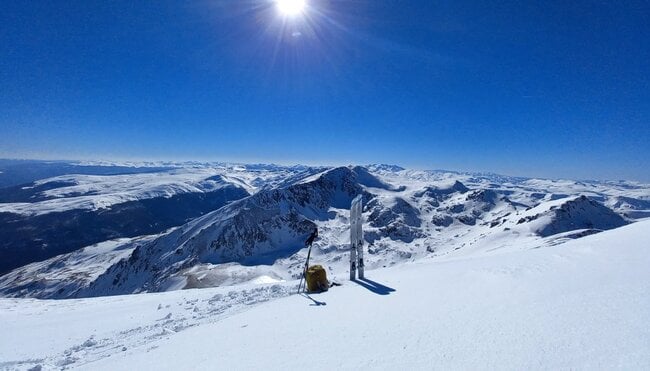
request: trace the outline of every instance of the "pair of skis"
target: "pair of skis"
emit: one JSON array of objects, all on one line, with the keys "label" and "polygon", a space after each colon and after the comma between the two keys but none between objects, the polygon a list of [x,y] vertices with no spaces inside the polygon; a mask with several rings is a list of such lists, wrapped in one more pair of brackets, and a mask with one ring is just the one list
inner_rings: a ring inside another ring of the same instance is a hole
[{"label": "pair of skis", "polygon": [[[350,280],[356,280],[358,271],[358,279],[364,279],[364,264],[362,220],[362,195],[359,195],[352,200],[350,212]],[[306,274],[309,267],[309,262],[311,251],[311,244],[317,235],[318,235],[316,230],[305,243],[309,246],[308,254],[298,288],[298,293],[302,292],[304,282],[306,287]]]},{"label": "pair of skis", "polygon": [[363,246],[362,215],[362,196],[359,195],[353,199],[350,211],[350,280],[356,280],[357,270],[359,279],[364,279],[364,261]]}]

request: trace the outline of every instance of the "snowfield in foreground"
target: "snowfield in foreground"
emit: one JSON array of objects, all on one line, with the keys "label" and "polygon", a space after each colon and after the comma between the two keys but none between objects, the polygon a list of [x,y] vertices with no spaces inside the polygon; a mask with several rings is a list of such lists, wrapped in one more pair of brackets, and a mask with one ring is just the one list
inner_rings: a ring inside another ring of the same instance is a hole
[{"label": "snowfield in foreground", "polygon": [[291,282],[70,300],[0,299],[0,321],[4,335],[0,339],[0,369],[28,369],[38,365],[44,369],[81,368],[96,370],[171,369],[506,369],[650,369],[650,253],[650,219],[626,226],[556,245],[504,253],[441,259],[424,259],[416,262],[367,272],[368,280],[355,283],[337,278],[344,285],[311,297],[291,295],[297,282]]}]

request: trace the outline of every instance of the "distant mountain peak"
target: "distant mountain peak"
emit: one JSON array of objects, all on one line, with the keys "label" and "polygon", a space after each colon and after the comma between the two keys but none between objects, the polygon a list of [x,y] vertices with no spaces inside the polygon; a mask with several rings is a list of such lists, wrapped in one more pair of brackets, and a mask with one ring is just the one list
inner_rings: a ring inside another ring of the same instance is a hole
[{"label": "distant mountain peak", "polygon": [[573,197],[552,201],[547,204],[543,204],[528,211],[528,215],[519,219],[518,224],[527,223],[531,223],[535,233],[543,237],[574,230],[585,229],[606,230],[616,228],[628,224],[629,222],[609,208],[594,200],[584,195]]}]

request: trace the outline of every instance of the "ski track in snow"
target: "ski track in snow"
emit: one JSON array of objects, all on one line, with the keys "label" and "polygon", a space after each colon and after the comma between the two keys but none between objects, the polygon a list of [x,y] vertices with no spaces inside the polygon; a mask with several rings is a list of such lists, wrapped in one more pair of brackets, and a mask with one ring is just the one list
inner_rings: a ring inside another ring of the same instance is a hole
[{"label": "ski track in snow", "polygon": [[[251,285],[234,288],[230,287],[207,289],[178,291],[173,294],[151,294],[64,300],[0,299],[0,322],[10,325],[4,332],[19,336],[31,336],[41,331],[46,338],[40,338],[45,344],[45,356],[41,358],[20,357],[21,350],[13,348],[10,337],[5,337],[6,343],[0,341],[0,369],[5,370],[41,368],[46,369],[65,369],[91,363],[119,352],[138,347],[149,350],[154,349],[156,345],[147,346],[157,340],[167,338],[186,329],[213,322],[250,308],[257,304],[295,293],[295,282],[269,285]],[[66,334],[68,329],[54,327],[48,324],[53,320],[61,320],[77,311],[82,315],[87,314],[87,306],[94,306],[99,310],[96,328]],[[124,317],[111,319],[109,326],[103,326],[100,313],[113,318],[117,312]],[[16,323],[17,318],[28,323],[25,329],[25,322]],[[53,329],[57,333],[48,333],[47,329]],[[25,314],[25,305],[30,305]]]}]

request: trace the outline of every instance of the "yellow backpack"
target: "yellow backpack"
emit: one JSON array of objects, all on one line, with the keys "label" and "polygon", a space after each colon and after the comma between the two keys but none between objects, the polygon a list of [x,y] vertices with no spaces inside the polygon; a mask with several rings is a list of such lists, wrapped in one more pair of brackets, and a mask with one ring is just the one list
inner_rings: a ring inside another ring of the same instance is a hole
[{"label": "yellow backpack", "polygon": [[325,269],[320,265],[315,265],[310,267],[307,271],[306,277],[307,287],[309,292],[318,292],[327,291],[330,285],[327,279],[327,275]]}]

